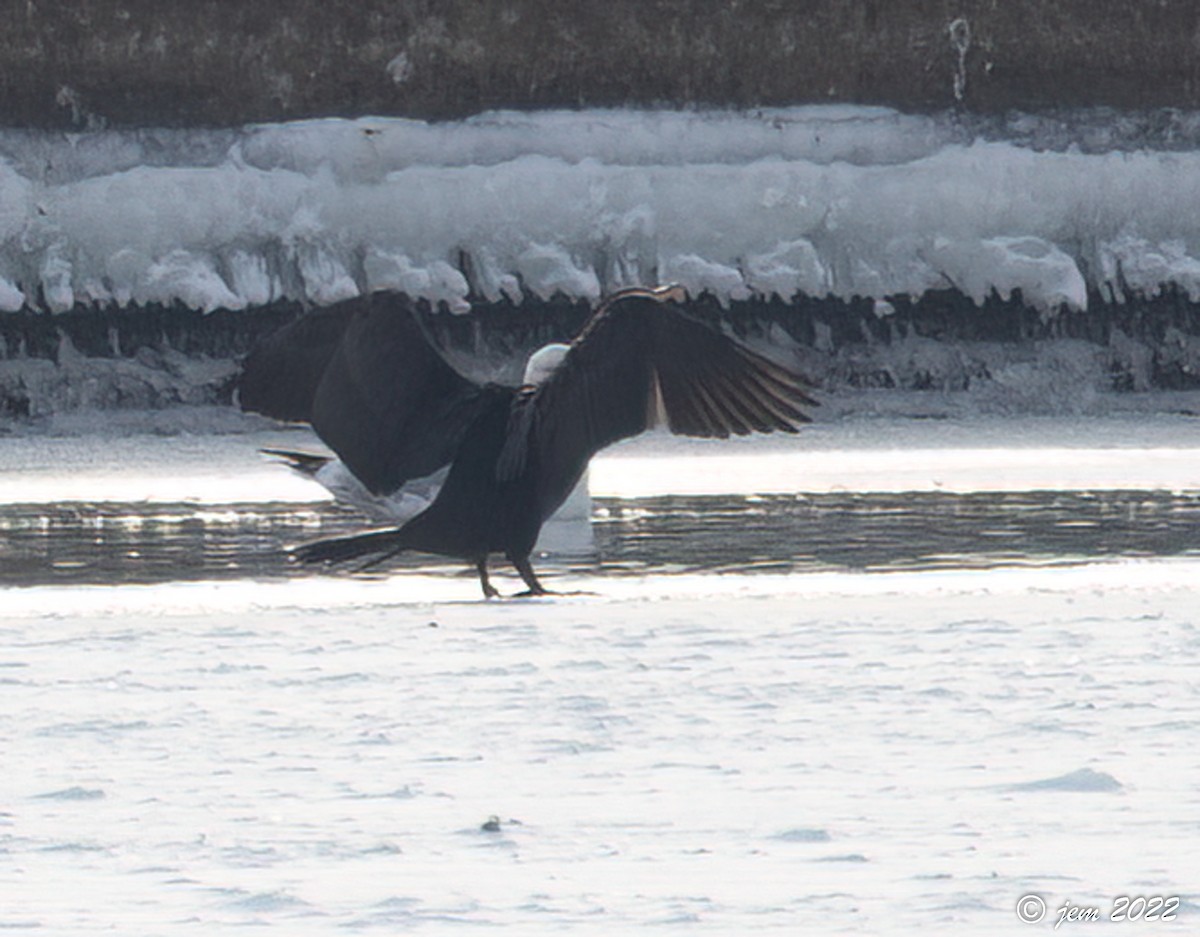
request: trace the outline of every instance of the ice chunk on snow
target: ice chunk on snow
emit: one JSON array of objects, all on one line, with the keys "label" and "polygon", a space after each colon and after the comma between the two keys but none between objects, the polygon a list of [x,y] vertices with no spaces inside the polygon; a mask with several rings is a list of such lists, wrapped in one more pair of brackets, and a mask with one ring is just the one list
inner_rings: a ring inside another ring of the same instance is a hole
[{"label": "ice chunk on snow", "polygon": [[622,211],[602,214],[597,223],[597,246],[606,263],[602,272],[609,291],[639,286],[658,281],[655,273],[657,262],[656,233],[656,218],[648,204],[641,203]]},{"label": "ice chunk on snow", "polygon": [[233,292],[217,270],[213,258],[179,249],[171,251],[159,258],[152,258],[137,250],[127,248],[117,251],[107,258],[101,275],[91,276],[82,283],[79,297],[98,302],[110,300],[123,304],[134,302],[142,304],[156,302],[166,304],[178,302],[196,310],[211,312],[219,308],[243,309],[248,300]]},{"label": "ice chunk on snow", "polygon": [[504,267],[490,249],[483,247],[472,252],[470,256],[475,290],[491,302],[497,302],[505,298],[517,304],[522,300],[523,294],[517,277],[505,271]]},{"label": "ice chunk on snow", "polygon": [[559,292],[570,298],[581,298],[593,301],[599,299],[601,292],[599,281],[593,269],[580,267],[564,248],[554,245],[533,244],[516,258],[516,266],[524,284],[531,292],[543,299],[549,299]]},{"label": "ice chunk on snow", "polygon": [[1183,289],[1193,301],[1200,300],[1200,261],[1188,253],[1186,242],[1180,239],[1172,239],[1158,243],[1154,243],[1127,231],[1112,241],[1101,245],[1099,250],[1101,273],[1111,296],[1118,301],[1123,301],[1127,289],[1141,295],[1151,297],[1157,295],[1165,285],[1173,284]]},{"label": "ice chunk on snow", "polygon": [[[613,166],[744,164],[766,159],[803,160],[819,163],[899,164],[928,155],[963,136],[958,126],[934,117],[903,115],[887,108],[818,106],[758,109],[753,112],[601,110],[521,112],[486,112],[456,123],[430,123],[402,118],[322,119],[246,128],[237,146],[247,166],[309,174],[328,166],[342,182],[360,181],[380,171],[393,172],[416,166],[492,166],[535,154],[574,164],[590,160]],[[411,79],[412,61],[401,52],[387,66],[391,79]],[[362,157],[369,147],[371,163]]]},{"label": "ice chunk on snow", "polygon": [[769,253],[750,256],[746,262],[746,280],[751,289],[765,297],[776,296],[785,301],[792,299],[798,292],[813,296],[822,296],[830,289],[829,275],[810,240],[798,239],[780,245]]},{"label": "ice chunk on snow", "polygon": [[11,312],[21,309],[26,301],[25,294],[6,278],[0,277],[0,311]]},{"label": "ice chunk on snow", "polygon": [[47,251],[41,266],[41,282],[46,304],[52,312],[61,312],[71,309],[75,302],[75,295],[72,286],[72,265],[63,255],[61,248],[56,245]]},{"label": "ice chunk on snow", "polygon": [[153,302],[168,303],[177,300],[192,308],[208,313],[220,308],[237,309],[244,308],[245,302],[231,291],[216,269],[211,258],[192,254],[182,250],[175,250],[150,264],[134,293],[134,299],[143,303]]},{"label": "ice chunk on snow", "polygon": [[368,291],[396,290],[414,297],[424,297],[435,303],[444,301],[451,311],[461,313],[469,311],[470,305],[467,301],[469,287],[463,274],[444,261],[437,260],[423,267],[415,266],[405,253],[383,250],[372,246],[364,259],[364,271]]},{"label": "ice chunk on snow", "polygon": [[664,259],[660,264],[664,282],[676,283],[684,287],[690,295],[697,296],[705,292],[711,293],[724,304],[732,300],[745,300],[752,295],[740,271],[732,266],[711,262],[694,254],[685,254]]},{"label": "ice chunk on snow", "polygon": [[1084,310],[1087,306],[1087,290],[1085,281],[1074,260],[1059,248],[1041,238],[1025,237],[998,237],[982,240],[964,238],[953,242],[941,237],[934,244],[932,260],[948,280],[980,304],[993,289],[1003,298],[1008,299],[1014,290],[1020,290],[1025,303],[1045,312],[1052,312],[1064,305],[1071,309]]},{"label": "ice chunk on snow", "polygon": [[277,281],[271,275],[265,258],[260,255],[250,253],[244,250],[234,250],[229,253],[226,259],[230,278],[230,286],[240,305],[229,308],[263,305],[276,298],[279,292]]},{"label": "ice chunk on snow", "polygon": [[17,172],[6,160],[0,159],[0,246],[17,236],[27,224],[27,219],[37,210],[34,204],[32,183]]},{"label": "ice chunk on snow", "polygon": [[344,265],[331,251],[317,244],[302,244],[295,248],[299,272],[302,278],[307,296],[320,304],[330,304],[358,296],[360,291],[357,284]]}]

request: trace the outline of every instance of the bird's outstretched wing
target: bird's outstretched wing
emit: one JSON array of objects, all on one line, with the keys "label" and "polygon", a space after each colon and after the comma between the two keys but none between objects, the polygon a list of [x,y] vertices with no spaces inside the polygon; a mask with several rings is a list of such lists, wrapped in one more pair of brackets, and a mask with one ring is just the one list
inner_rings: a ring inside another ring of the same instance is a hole
[{"label": "bird's outstretched wing", "polygon": [[700,437],[725,437],[756,432],[794,432],[809,419],[805,409],[816,404],[809,394],[811,383],[803,376],[751,350],[689,315],[677,304],[683,293],[679,289],[629,290],[616,294],[600,307],[572,345],[556,371],[537,391],[535,447],[544,472],[574,466],[609,444],[644,431],[662,419],[672,433]]},{"label": "bird's outstretched wing", "polygon": [[[427,476],[451,461],[468,427],[489,401],[493,389],[473,383],[454,370],[428,341],[411,300],[400,294],[379,293],[316,312],[317,322],[306,327],[303,319],[276,334],[248,358],[240,382],[242,407],[277,417],[309,421],[317,433],[368,489],[377,495],[393,491],[407,480]],[[331,347],[315,352],[318,336],[329,336]]]},{"label": "bird's outstretched wing", "polygon": [[256,346],[243,363],[237,384],[240,407],[244,410],[291,422],[311,422],[313,399],[330,360],[353,316],[346,303],[310,311],[274,332]]}]

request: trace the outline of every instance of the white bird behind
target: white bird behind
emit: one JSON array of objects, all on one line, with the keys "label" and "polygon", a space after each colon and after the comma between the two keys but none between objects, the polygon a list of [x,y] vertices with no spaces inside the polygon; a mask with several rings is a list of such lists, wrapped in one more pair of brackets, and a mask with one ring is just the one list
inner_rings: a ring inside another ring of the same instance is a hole
[{"label": "white bird behind", "polygon": [[[378,496],[369,491],[339,458],[331,455],[271,449],[263,449],[262,453],[276,457],[298,474],[323,486],[337,502],[355,509],[373,521],[382,524],[402,526],[433,503],[448,473],[448,467],[423,478],[410,480],[394,492]],[[586,471],[566,500],[543,527],[535,548],[538,553],[561,556],[583,556],[593,553],[594,538],[591,526],[592,504],[588,484],[588,475]]]}]

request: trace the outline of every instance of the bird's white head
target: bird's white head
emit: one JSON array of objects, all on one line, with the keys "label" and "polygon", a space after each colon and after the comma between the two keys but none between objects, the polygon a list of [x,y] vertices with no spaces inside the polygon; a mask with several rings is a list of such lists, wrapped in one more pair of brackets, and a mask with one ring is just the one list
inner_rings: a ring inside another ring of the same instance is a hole
[{"label": "bird's white head", "polygon": [[535,386],[539,385],[547,379],[559,366],[570,349],[569,345],[557,343],[553,343],[544,346],[536,351],[529,357],[524,374],[523,384]]}]

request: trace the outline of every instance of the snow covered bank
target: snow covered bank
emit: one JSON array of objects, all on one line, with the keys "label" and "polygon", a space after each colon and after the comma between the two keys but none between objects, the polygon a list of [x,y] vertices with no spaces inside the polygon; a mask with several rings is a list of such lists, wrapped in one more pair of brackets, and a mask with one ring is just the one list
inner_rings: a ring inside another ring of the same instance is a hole
[{"label": "snow covered bank", "polygon": [[[257,307],[284,298],[325,304],[376,289],[397,289],[461,311],[473,300],[567,297],[589,301],[621,286],[672,281],[725,302],[753,297],[884,297],[955,287],[978,302],[1019,291],[1025,303],[1047,314],[1089,306],[1089,290],[1112,301],[1156,293],[1167,283],[1200,300],[1200,156],[1200,151],[1129,150],[1130,128],[1114,117],[1107,152],[1097,148],[1095,117],[1055,134],[1034,122],[1008,124],[1011,140],[984,139],[949,118],[912,117],[874,108],[801,108],[740,114],[611,111],[498,114],[438,125],[402,120],[317,121],[236,131],[99,133],[68,137],[11,132],[0,137],[0,308],[43,307],[58,313],[82,304],[179,303],[201,311]],[[1044,150],[1025,143],[1062,142],[1061,132],[1090,143],[1090,149]]]}]

